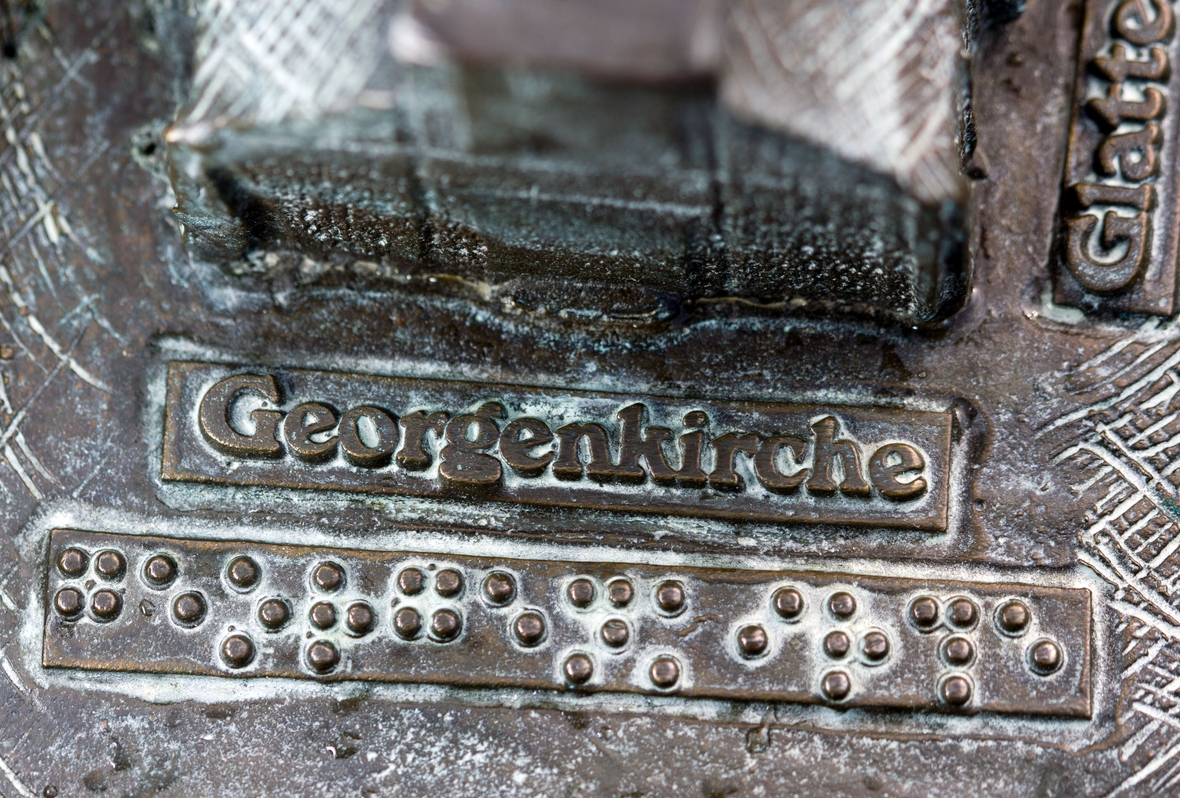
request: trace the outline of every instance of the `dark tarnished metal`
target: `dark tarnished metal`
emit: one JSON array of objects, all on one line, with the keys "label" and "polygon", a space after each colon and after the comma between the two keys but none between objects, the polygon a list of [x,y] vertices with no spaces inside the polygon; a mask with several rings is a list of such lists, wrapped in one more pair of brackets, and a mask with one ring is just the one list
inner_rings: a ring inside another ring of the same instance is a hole
[{"label": "dark tarnished metal", "polygon": [[[975,711],[1085,717],[1091,715],[1090,592],[1013,584],[945,582],[809,572],[780,572],[460,557],[430,558],[403,552],[349,551],[58,530],[51,535],[50,553],[117,547],[133,564],[166,555],[180,564],[183,575],[170,590],[133,578],[92,594],[114,608],[101,612],[96,602],[90,621],[60,607],[47,611],[43,660],[46,667],[138,672],[432,683],[562,690],[572,682],[581,689],[614,692],[674,691],[681,696],[811,703],[824,700],[827,671],[838,666],[848,682],[837,699],[850,706],[946,709],[951,705]],[[604,600],[579,606],[569,599],[573,583],[606,584],[621,577],[636,588],[636,598],[623,608]],[[257,594],[244,594],[223,579],[224,564],[246,547],[263,572]],[[414,566],[433,575],[433,591],[406,597],[394,575]],[[172,602],[175,617],[129,613],[113,624],[119,603]],[[511,596],[452,588],[456,582],[477,586],[510,573],[517,588]],[[804,611],[788,619],[775,612],[777,590],[805,593]],[[924,626],[910,622],[913,602],[943,603],[941,618]],[[347,586],[325,601],[320,576],[326,567],[347,577]],[[282,626],[267,621],[263,611],[276,604],[294,607],[294,622]],[[85,574],[65,580],[58,573],[49,578],[49,592],[85,588]],[[432,619],[425,637],[396,615],[408,609]],[[591,675],[582,677],[578,659],[572,678],[565,668],[574,654],[589,661]],[[969,697],[949,688],[952,678],[971,685]],[[1018,626],[1010,620],[1013,605],[1027,614]]]},{"label": "dark tarnished metal", "polygon": [[[663,84],[635,74],[619,48],[570,54],[558,30],[532,49],[579,74],[497,61],[496,37],[440,3],[50,0],[0,3],[0,731],[0,795],[701,795],[1126,796],[1175,794],[1180,704],[1180,467],[1180,333],[1173,304],[1175,31],[1145,42],[1164,0],[1031,0],[1022,15],[1009,3],[789,3],[800,24],[776,28],[773,2],[720,3],[737,22],[768,19],[730,44],[805,42],[750,90],[812,92],[816,102],[742,108],[727,90],[740,48],[699,68],[677,48],[643,62],[696,82]],[[932,49],[932,104],[955,101],[929,163],[951,164],[952,208],[916,205],[915,171],[870,160],[915,143],[880,135],[930,115],[888,119],[903,103],[855,81],[910,75],[894,44],[940,42],[967,29],[967,45]],[[469,101],[418,118],[479,121],[477,158],[434,129],[400,142],[391,85],[345,85],[373,53],[404,58],[424,28],[450,50],[419,53],[418,78],[459,77],[402,97]],[[1082,253],[1102,264],[1122,259],[1146,187],[1150,234],[1138,276],[1084,292],[1066,258],[1071,219],[1091,226]],[[588,449],[557,479],[558,429],[572,423],[601,426],[612,470],[631,465],[623,426],[667,442],[634,457],[642,482],[588,474]],[[195,106],[203,91],[231,75],[288,87],[262,104]],[[923,265],[838,284],[840,256],[888,242],[880,266]],[[651,460],[675,470],[699,430],[704,487],[657,481]],[[927,481],[924,497],[886,496],[872,456],[890,444],[898,484]],[[421,184],[403,186],[379,149],[413,148]],[[818,440],[847,446],[829,477],[808,488]],[[798,291],[786,256],[809,246],[822,278]],[[448,427],[462,415],[452,445],[479,458],[441,474]],[[229,376],[230,414],[199,412],[210,388]],[[901,18],[940,25],[932,38],[882,35]],[[934,241],[963,243],[959,269],[935,270]],[[770,491],[759,478],[757,455],[773,437],[779,450]],[[730,434],[736,483],[716,468],[714,440]],[[636,0],[619,19],[659,15],[680,4]],[[815,122],[868,108],[882,111],[859,127]],[[977,137],[964,165],[946,146],[960,129]],[[203,35],[215,15],[235,45],[219,49]],[[607,83],[579,66],[585,60],[623,70]],[[226,125],[201,150],[192,123]],[[494,268],[480,260],[486,242],[507,241]],[[656,40],[683,46],[685,27],[669,26]],[[1172,70],[1154,79],[1156,45]],[[344,112],[317,102],[348,95]],[[857,451],[860,482],[843,470]]]}]

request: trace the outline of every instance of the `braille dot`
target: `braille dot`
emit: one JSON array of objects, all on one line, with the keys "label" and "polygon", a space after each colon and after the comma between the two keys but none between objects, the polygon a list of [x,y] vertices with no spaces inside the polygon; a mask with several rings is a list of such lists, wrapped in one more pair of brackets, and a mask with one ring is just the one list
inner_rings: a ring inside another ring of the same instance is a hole
[{"label": "braille dot", "polygon": [[268,599],[259,606],[258,616],[260,623],[269,630],[274,631],[279,630],[288,623],[291,613],[289,605],[281,599]]},{"label": "braille dot", "polygon": [[106,621],[113,620],[120,613],[122,606],[122,598],[112,590],[97,590],[91,597],[91,610],[98,619]]},{"label": "braille dot", "polygon": [[332,670],[339,662],[340,657],[339,652],[335,645],[328,641],[319,640],[311,644],[307,650],[307,660],[312,669],[319,673],[326,673]]},{"label": "braille dot", "polygon": [[851,681],[848,675],[842,671],[833,671],[826,674],[821,683],[821,688],[824,695],[831,700],[839,701],[847,697],[851,688]]},{"label": "braille dot", "polygon": [[672,615],[683,611],[685,604],[685,592],[683,587],[680,583],[673,581],[666,581],[657,588],[656,595],[657,606],[665,613]]},{"label": "braille dot", "polygon": [[632,601],[634,593],[631,583],[625,579],[618,579],[609,583],[607,587],[607,596],[609,601],[616,607],[623,607],[628,605]]},{"label": "braille dot", "polygon": [[824,640],[824,649],[826,654],[833,658],[841,658],[845,656],[851,648],[851,644],[848,635],[841,631],[834,631],[827,635]]},{"label": "braille dot", "polygon": [[509,574],[498,572],[494,572],[488,576],[484,583],[484,593],[488,601],[495,605],[503,605],[512,601],[516,592],[515,582]]},{"label": "braille dot", "polygon": [[190,592],[182,594],[173,601],[173,614],[175,619],[183,625],[190,626],[198,625],[204,618],[206,611],[206,603],[200,594]]},{"label": "braille dot", "polygon": [[586,683],[593,674],[593,664],[591,660],[586,654],[576,653],[569,656],[564,662],[563,669],[565,676],[569,682],[578,685]]},{"label": "braille dot", "polygon": [[412,596],[421,593],[425,585],[425,576],[420,569],[413,567],[409,567],[400,572],[397,580],[399,589],[405,594]]},{"label": "braille dot", "polygon": [[251,640],[243,634],[233,634],[226,638],[221,645],[221,655],[224,662],[231,668],[243,668],[254,660],[255,649]]},{"label": "braille dot", "polygon": [[439,571],[435,578],[435,590],[440,596],[447,597],[453,597],[459,594],[463,587],[463,579],[461,574],[457,571],[453,569],[444,569]]},{"label": "braille dot", "polygon": [[738,633],[738,644],[744,656],[751,658],[760,656],[766,651],[769,641],[768,636],[764,628],[758,625],[749,625],[741,628]]},{"label": "braille dot", "polygon": [[122,554],[116,551],[108,550],[98,554],[95,559],[95,569],[99,575],[108,580],[119,580],[123,575],[126,568],[126,562]]},{"label": "braille dot", "polygon": [[662,689],[672,688],[680,679],[680,664],[674,657],[664,656],[653,661],[649,670],[650,678],[655,686]]},{"label": "braille dot", "polygon": [[797,619],[801,614],[804,608],[804,600],[802,595],[796,588],[785,587],[776,591],[773,597],[773,607],[780,617],[789,620]]},{"label": "braille dot", "polygon": [[81,592],[74,588],[68,587],[59,590],[54,599],[54,605],[58,613],[65,618],[73,618],[79,615],[82,611],[84,598]]},{"label": "braille dot", "polygon": [[919,597],[910,606],[910,617],[919,628],[927,629],[932,627],[937,623],[939,615],[939,606],[936,600],[930,597]]},{"label": "braille dot", "polygon": [[954,706],[960,706],[965,704],[970,700],[972,692],[971,682],[963,676],[955,675],[946,679],[942,684],[940,692],[944,702]]},{"label": "braille dot", "polygon": [[373,627],[375,622],[375,615],[372,609],[367,603],[358,602],[349,606],[346,611],[345,625],[349,632],[358,636],[366,635]]},{"label": "braille dot", "polygon": [[340,589],[344,584],[344,571],[338,564],[326,562],[317,566],[313,573],[313,581],[316,587],[326,592],[334,592]]},{"label": "braille dot", "polygon": [[309,612],[309,619],[312,625],[322,630],[330,628],[335,625],[337,619],[335,607],[331,603],[325,602],[318,602],[312,606]]},{"label": "braille dot", "polygon": [[260,569],[254,560],[245,556],[240,556],[231,561],[226,572],[228,581],[239,590],[250,590],[258,583],[260,576]]},{"label": "braille dot", "polygon": [[454,611],[443,609],[435,612],[431,620],[431,632],[438,640],[447,641],[454,639],[461,631],[462,623],[460,618]]},{"label": "braille dot", "polygon": [[852,616],[856,610],[856,603],[855,599],[851,594],[842,591],[834,594],[829,598],[828,606],[833,615],[842,618],[846,618]]},{"label": "braille dot", "polygon": [[88,562],[88,557],[84,552],[76,548],[68,548],[62,552],[59,556],[57,564],[60,571],[67,577],[76,577],[85,572]]},{"label": "braille dot", "polygon": [[974,649],[972,643],[965,638],[956,636],[947,639],[943,647],[943,654],[947,662],[953,665],[963,665],[968,663],[973,659],[974,653]]},{"label": "braille dot", "polygon": [[545,624],[544,619],[538,612],[526,612],[517,617],[513,625],[513,631],[518,642],[527,647],[535,646],[542,640],[545,634]]},{"label": "braille dot", "polygon": [[878,631],[869,631],[862,639],[862,650],[866,658],[872,661],[880,661],[884,659],[888,656],[890,649],[890,645],[888,637],[882,632]]},{"label": "braille dot", "polygon": [[1002,631],[1015,635],[1022,633],[1026,628],[1031,618],[1028,608],[1021,602],[1014,599],[1004,604],[1000,609],[997,615],[997,622]]},{"label": "braille dot", "polygon": [[166,587],[174,581],[177,575],[177,565],[173,559],[165,555],[155,555],[148,560],[144,567],[144,579],[152,586],[158,589]]},{"label": "braille dot", "polygon": [[969,627],[975,623],[978,614],[975,604],[967,598],[960,598],[952,601],[949,608],[948,615],[950,622],[954,625],[960,628]]},{"label": "braille dot", "polygon": [[394,628],[399,637],[406,639],[412,639],[420,632],[422,623],[421,615],[415,609],[408,607],[403,607],[396,612],[394,616]]},{"label": "braille dot", "polygon": [[570,583],[567,589],[567,594],[570,601],[576,608],[583,609],[587,607],[594,601],[596,593],[595,586],[589,579],[579,578]]},{"label": "braille dot", "polygon": [[621,648],[628,642],[629,636],[629,629],[626,623],[619,619],[609,619],[601,627],[600,634],[602,639],[606,645],[612,648]]},{"label": "braille dot", "polygon": [[1055,671],[1061,666],[1062,654],[1060,647],[1051,640],[1041,640],[1034,645],[1031,651],[1031,661],[1034,669],[1040,674],[1049,674]]}]

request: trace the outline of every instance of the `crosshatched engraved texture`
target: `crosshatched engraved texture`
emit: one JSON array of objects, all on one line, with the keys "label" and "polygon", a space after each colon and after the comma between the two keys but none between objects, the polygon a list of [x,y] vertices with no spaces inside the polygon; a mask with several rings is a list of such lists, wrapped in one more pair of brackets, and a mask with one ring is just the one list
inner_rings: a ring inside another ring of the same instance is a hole
[{"label": "crosshatched engraved texture", "polygon": [[1177,53],[1173,4],[1165,0],[1087,0],[1085,12],[1066,167],[1056,300],[1064,304],[1167,315],[1175,311],[1178,221],[1176,171],[1178,126],[1175,105],[1180,74],[1173,68]]},{"label": "crosshatched engraved texture", "polygon": [[[749,571],[345,550],[57,530],[51,536],[43,662],[46,666],[132,672],[421,682],[476,686],[578,689],[920,709],[963,710],[1087,717],[1090,712],[1090,593],[1086,590],[972,582],[948,582],[823,573]],[[101,584],[59,566],[64,557],[74,552],[117,552],[129,565],[119,577]],[[178,580],[165,588],[139,576],[155,556],[177,562]],[[245,589],[230,583],[230,570],[244,555],[257,565],[260,577]],[[407,590],[402,573],[419,574],[423,586]],[[577,598],[586,583],[595,589],[588,602]],[[82,611],[57,599],[79,599]],[[328,584],[320,578],[326,569],[335,576]],[[915,607],[934,606],[930,618]]]},{"label": "crosshatched engraved texture", "polygon": [[952,422],[950,413],[855,407],[668,399],[300,370],[267,370],[174,361],[169,364],[162,473],[165,480],[479,499],[758,520],[884,526],[936,531],[946,530]]}]

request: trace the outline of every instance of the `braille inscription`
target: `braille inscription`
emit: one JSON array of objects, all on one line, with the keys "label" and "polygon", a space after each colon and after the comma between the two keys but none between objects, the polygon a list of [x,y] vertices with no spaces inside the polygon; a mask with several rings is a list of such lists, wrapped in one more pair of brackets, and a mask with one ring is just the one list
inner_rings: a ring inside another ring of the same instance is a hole
[{"label": "braille inscription", "polygon": [[280,599],[268,599],[260,605],[258,613],[259,622],[268,630],[275,631],[282,629],[290,620],[291,614],[290,606],[284,601]]},{"label": "braille inscription", "polygon": [[967,704],[971,699],[973,688],[969,679],[961,675],[952,675],[943,681],[940,688],[940,695],[947,704],[954,706],[961,706]]},{"label": "braille inscription", "polygon": [[1016,599],[1003,604],[997,615],[997,624],[1001,630],[1008,634],[1015,635],[1023,634],[1032,618],[1026,605]]},{"label": "braille inscription", "polygon": [[69,548],[62,552],[59,556],[57,561],[58,567],[62,574],[68,577],[76,577],[82,575],[85,571],[89,561],[86,553],[79,549],[75,548]]},{"label": "braille inscription", "polygon": [[584,578],[579,578],[571,582],[567,589],[567,593],[570,603],[575,607],[579,609],[584,609],[592,604],[596,595],[596,590],[593,582]]},{"label": "braille inscription", "polygon": [[121,579],[125,572],[126,566],[126,561],[122,554],[113,550],[108,550],[99,553],[95,559],[95,570],[103,579],[114,581]]},{"label": "braille inscription", "polygon": [[335,626],[337,620],[336,609],[331,603],[325,602],[318,602],[312,606],[309,612],[309,619],[311,624],[318,629],[325,630]]},{"label": "braille inscription", "polygon": [[738,633],[738,645],[743,655],[748,658],[756,658],[762,656],[768,648],[769,640],[765,629],[758,625],[748,625],[740,629]]},{"label": "braille inscription", "polygon": [[[818,523],[944,531],[947,524],[952,418],[950,411],[747,402],[710,402],[566,391],[303,370],[262,372],[223,365],[174,361],[169,364],[162,478],[225,485],[245,485],[441,497],[789,523]],[[268,401],[236,426],[246,402]],[[404,407],[404,397],[412,393],[431,407]],[[544,407],[565,408],[560,417],[542,417]],[[195,413],[196,427],[179,422]],[[247,469],[232,464],[243,460],[252,462]]]},{"label": "braille inscription", "polygon": [[625,607],[631,603],[634,594],[634,590],[629,580],[623,579],[617,579],[610,582],[607,586],[608,601],[616,607]]},{"label": "braille inscription", "polygon": [[319,590],[326,592],[335,592],[343,587],[345,580],[343,569],[337,564],[330,562],[325,562],[317,566],[313,572],[312,581]]},{"label": "braille inscription", "polygon": [[930,597],[919,597],[910,606],[910,617],[914,624],[921,629],[931,629],[937,624],[939,616],[939,606],[936,600]]},{"label": "braille inscription", "polygon": [[836,659],[842,658],[847,655],[851,647],[849,636],[841,631],[835,631],[828,634],[824,639],[823,647],[826,654],[830,657]]},{"label": "braille inscription", "polygon": [[[679,696],[762,701],[837,701],[843,706],[1011,712],[1082,717],[1088,713],[1090,596],[1087,591],[1026,585],[900,579],[866,575],[655,566],[638,563],[550,562],[458,555],[361,552],[290,545],[170,539],[61,530],[50,533],[43,665],[125,672],[357,679],[490,688],[577,688],[629,692],[676,691]],[[68,548],[86,552],[119,551],[138,577],[116,583],[64,575],[58,563]],[[236,590],[227,575],[230,561],[245,556],[265,568],[257,584],[269,593]],[[150,582],[147,563],[156,556],[168,556],[179,567],[165,593]],[[347,584],[329,595],[311,577],[319,566],[331,563],[347,577]],[[250,667],[234,667],[222,647],[235,634],[251,641]],[[658,659],[675,659],[680,674],[670,688],[658,685],[650,671]],[[473,583],[449,598],[436,592],[436,578],[447,570]],[[411,567],[422,571],[424,589],[408,597],[399,577]],[[620,608],[610,603],[608,586],[618,581],[630,587],[630,600]],[[502,574],[511,579],[512,601],[496,604],[505,595],[489,577]],[[934,620],[924,629],[914,615],[928,598]],[[966,602],[976,617],[964,627],[954,608]],[[855,597],[856,608],[847,617],[832,611],[844,607],[842,594]],[[958,684],[951,677],[964,678],[970,696],[958,705]],[[896,691],[897,674],[905,674],[912,686]],[[104,623],[109,604],[138,611],[118,610]],[[808,616],[811,601],[821,612]]]},{"label": "braille inscription", "polygon": [[338,664],[340,660],[340,654],[338,649],[331,641],[317,640],[308,647],[306,655],[308,664],[317,673],[323,674],[332,671]]},{"label": "braille inscription", "polygon": [[773,606],[778,615],[786,620],[797,620],[804,610],[804,600],[802,594],[795,588],[782,588],[775,592],[773,599]]},{"label": "braille inscription", "polygon": [[618,619],[610,619],[603,623],[600,632],[601,638],[606,645],[612,648],[620,648],[626,645],[630,636],[630,631],[625,621]]},{"label": "braille inscription", "polygon": [[681,674],[680,664],[676,658],[669,656],[665,656],[655,659],[649,669],[649,673],[653,684],[659,689],[670,689],[676,685],[680,678]]},{"label": "braille inscription", "polygon": [[1061,648],[1054,642],[1049,640],[1041,640],[1032,645],[1030,657],[1033,668],[1039,674],[1051,674],[1060,668],[1062,660]]},{"label": "braille inscription", "polygon": [[239,556],[231,561],[227,569],[227,577],[230,583],[238,590],[249,590],[256,586],[260,577],[260,569],[253,559],[243,556]]},{"label": "braille inscription", "polygon": [[60,589],[56,595],[54,601],[55,608],[60,615],[65,618],[70,619],[76,618],[81,614],[84,604],[84,598],[82,593],[78,590],[71,587]]},{"label": "braille inscription", "polygon": [[245,634],[234,634],[227,637],[221,645],[221,656],[226,665],[235,669],[245,667],[253,661],[255,654],[254,644]]},{"label": "braille inscription", "polygon": [[418,635],[422,627],[422,618],[419,612],[413,608],[406,607],[397,610],[394,616],[394,628],[398,636],[404,639],[413,639]]},{"label": "braille inscription", "polygon": [[424,589],[425,583],[425,576],[421,570],[413,567],[403,569],[399,574],[397,580],[399,588],[405,595],[412,596],[418,595]]},{"label": "braille inscription", "polygon": [[978,612],[975,604],[968,599],[964,598],[958,598],[951,601],[948,611],[948,619],[953,626],[960,628],[965,628],[973,626],[978,616]]},{"label": "braille inscription", "polygon": [[207,608],[205,600],[200,594],[193,592],[188,592],[180,595],[173,601],[173,616],[178,623],[184,626],[197,626],[204,620]]},{"label": "braille inscription", "polygon": [[494,572],[487,577],[484,583],[484,595],[491,604],[501,606],[511,602],[515,595],[515,583],[511,576],[502,572]]},{"label": "braille inscription", "polygon": [[345,616],[345,626],[349,633],[355,636],[364,636],[371,631],[375,623],[375,615],[372,607],[363,602],[357,602],[352,604],[347,608]]},{"label": "braille inscription", "polygon": [[849,695],[851,688],[851,681],[847,673],[840,671],[833,671],[824,675],[821,684],[821,689],[824,695],[829,699],[835,701],[841,701]]},{"label": "braille inscription", "polygon": [[836,592],[829,599],[828,606],[831,613],[839,618],[847,618],[852,616],[856,610],[856,602],[854,597],[850,593],[844,592]]},{"label": "braille inscription", "polygon": [[460,633],[462,626],[462,622],[459,616],[452,610],[443,609],[435,612],[431,619],[431,634],[437,640],[445,642],[455,639]]},{"label": "braille inscription", "polygon": [[546,630],[544,618],[538,612],[525,612],[516,618],[513,624],[514,635],[519,643],[526,647],[532,647],[537,645],[544,639]]},{"label": "braille inscription", "polygon": [[163,589],[169,586],[175,579],[177,575],[177,566],[174,560],[166,555],[155,555],[146,562],[144,568],[144,578],[151,586],[157,589]]},{"label": "braille inscription", "polygon": [[455,597],[463,590],[463,579],[461,574],[457,571],[453,569],[444,569],[439,571],[435,578],[435,590],[440,596],[447,597]]},{"label": "braille inscription", "polygon": [[102,621],[110,621],[115,619],[119,614],[122,608],[122,599],[120,595],[112,590],[104,589],[95,592],[91,598],[91,610],[96,619]]},{"label": "braille inscription", "polygon": [[566,680],[575,685],[585,684],[593,676],[593,663],[589,656],[581,653],[576,653],[569,656],[563,664],[563,670]]}]

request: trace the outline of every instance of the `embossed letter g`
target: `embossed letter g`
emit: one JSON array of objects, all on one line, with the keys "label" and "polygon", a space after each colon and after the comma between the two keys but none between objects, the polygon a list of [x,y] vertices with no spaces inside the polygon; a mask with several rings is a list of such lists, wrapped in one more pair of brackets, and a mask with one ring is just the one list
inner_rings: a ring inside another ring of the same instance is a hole
[{"label": "embossed letter g", "polygon": [[222,453],[238,457],[261,458],[279,458],[283,452],[282,444],[276,439],[276,430],[284,414],[275,410],[256,409],[249,415],[256,426],[252,435],[241,434],[231,426],[230,421],[234,401],[240,393],[248,391],[260,394],[266,399],[277,404],[280,398],[275,380],[272,376],[252,375],[235,375],[222,380],[208,390],[201,402],[199,410],[199,426],[204,436],[211,445]]}]

